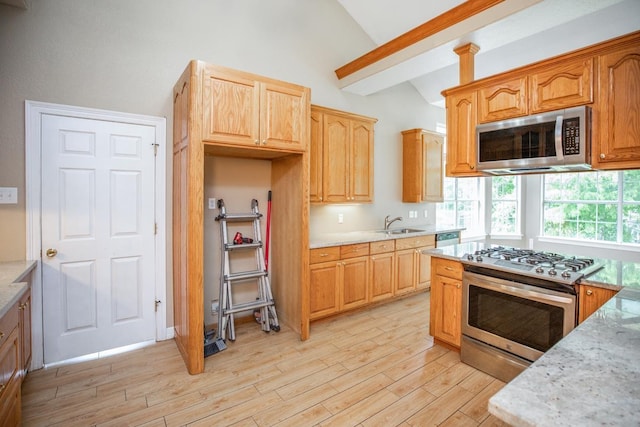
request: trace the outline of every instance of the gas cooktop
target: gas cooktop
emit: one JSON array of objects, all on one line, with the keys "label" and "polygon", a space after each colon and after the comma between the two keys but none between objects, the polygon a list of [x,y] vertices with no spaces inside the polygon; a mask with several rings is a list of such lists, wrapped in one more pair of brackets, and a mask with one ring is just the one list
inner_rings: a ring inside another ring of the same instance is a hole
[{"label": "gas cooktop", "polygon": [[518,274],[566,284],[573,284],[583,277],[587,276],[603,267],[590,258],[571,256],[550,252],[537,251],[529,249],[522,249],[498,246],[478,250],[464,255],[461,260],[464,264],[491,269],[499,270],[504,272]]}]

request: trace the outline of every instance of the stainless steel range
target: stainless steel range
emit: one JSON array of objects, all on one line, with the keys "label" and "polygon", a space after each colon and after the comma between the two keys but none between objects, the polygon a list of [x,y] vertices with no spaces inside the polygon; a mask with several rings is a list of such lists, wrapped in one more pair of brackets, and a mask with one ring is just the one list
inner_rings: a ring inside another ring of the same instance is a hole
[{"label": "stainless steel range", "polygon": [[575,327],[577,323],[578,298],[575,286],[580,279],[602,268],[592,259],[547,252],[496,246],[463,255],[461,261],[464,265],[463,282],[463,306],[461,360],[504,381],[509,381],[523,370]]}]

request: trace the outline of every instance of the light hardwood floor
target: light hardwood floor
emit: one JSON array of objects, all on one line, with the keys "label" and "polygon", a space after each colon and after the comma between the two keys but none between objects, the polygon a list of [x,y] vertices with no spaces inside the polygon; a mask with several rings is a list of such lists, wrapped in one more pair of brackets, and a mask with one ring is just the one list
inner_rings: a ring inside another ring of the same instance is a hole
[{"label": "light hardwood floor", "polygon": [[283,326],[281,332],[265,334],[256,323],[236,324],[236,342],[229,342],[226,350],[205,359],[205,374],[189,376],[173,341],[165,341],[136,351],[91,361],[30,372],[23,385],[23,425],[28,426],[60,425],[69,426],[123,426],[134,425],[157,426],[275,426],[308,426],[321,425],[344,426],[506,426],[487,412],[487,400],[505,384],[460,362],[459,355],[434,344],[428,333],[429,293],[424,293],[370,309],[312,323],[310,340],[302,342],[295,333]]}]

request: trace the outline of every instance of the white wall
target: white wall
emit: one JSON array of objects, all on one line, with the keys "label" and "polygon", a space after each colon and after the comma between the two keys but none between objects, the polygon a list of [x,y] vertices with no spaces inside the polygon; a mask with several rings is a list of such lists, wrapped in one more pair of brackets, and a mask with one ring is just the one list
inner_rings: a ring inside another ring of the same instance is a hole
[{"label": "white wall", "polygon": [[[385,214],[408,216],[408,206],[400,202],[401,182],[400,130],[418,127],[434,130],[436,122],[444,122],[444,111],[428,105],[409,84],[402,84],[375,95],[362,97],[344,92],[338,88],[334,70],[376,47],[335,0],[181,0],[93,0],[33,0],[28,11],[0,4],[0,186],[18,186],[19,205],[0,207],[0,233],[3,237],[0,247],[0,260],[23,259],[25,255],[24,172],[24,103],[25,99],[167,117],[167,136],[172,134],[172,87],[190,59],[197,59],[311,87],[312,103],[378,118],[375,130],[375,203],[345,209],[345,223],[338,227],[332,208],[312,208],[311,230],[346,230],[381,227]],[[416,206],[411,209],[429,209],[428,223],[435,218],[433,205]],[[167,149],[169,192],[171,180],[170,136]],[[169,241],[171,211],[167,210]]]}]

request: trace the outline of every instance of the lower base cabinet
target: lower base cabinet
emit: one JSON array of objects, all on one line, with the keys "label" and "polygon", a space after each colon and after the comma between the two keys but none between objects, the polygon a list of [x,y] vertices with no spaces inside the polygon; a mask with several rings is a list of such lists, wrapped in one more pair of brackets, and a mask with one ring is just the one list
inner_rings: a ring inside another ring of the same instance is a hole
[{"label": "lower base cabinet", "polygon": [[2,426],[15,426],[20,425],[21,413],[20,394],[22,377],[21,362],[20,356],[21,352],[21,345],[20,340],[18,306],[14,305],[0,320],[0,422]]},{"label": "lower base cabinet", "polygon": [[386,240],[348,245],[310,249],[310,320],[313,320],[388,299],[418,291],[423,291],[429,289],[431,281],[430,255],[422,254],[422,250],[435,247],[434,235],[424,235],[416,237]]},{"label": "lower base cabinet", "polygon": [[585,320],[618,292],[617,290],[608,289],[586,285],[579,285],[579,306],[578,311],[579,323],[581,323]]},{"label": "lower base cabinet", "polygon": [[459,349],[461,341],[462,285],[462,264],[459,262],[440,258],[432,257],[431,272],[432,276],[431,283],[430,328],[430,332],[435,341],[455,349]]}]

